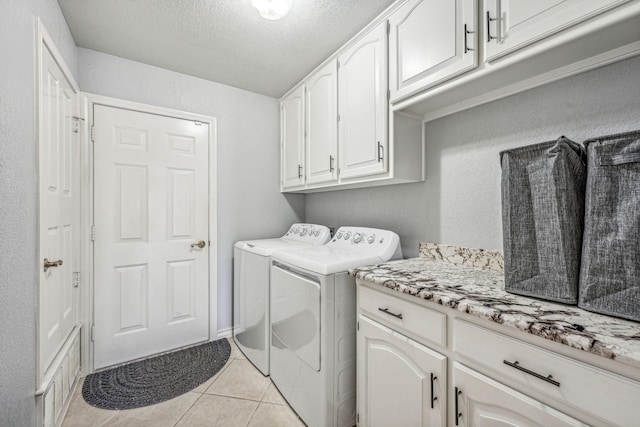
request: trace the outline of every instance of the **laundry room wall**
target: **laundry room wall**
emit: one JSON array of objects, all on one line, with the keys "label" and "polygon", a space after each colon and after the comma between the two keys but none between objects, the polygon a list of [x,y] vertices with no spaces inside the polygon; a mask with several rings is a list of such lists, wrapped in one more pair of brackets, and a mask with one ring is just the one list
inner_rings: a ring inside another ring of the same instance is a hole
[{"label": "laundry room wall", "polygon": [[640,86],[640,58],[637,57],[555,82],[478,107],[426,123],[426,182],[312,194],[306,198],[307,221],[330,225],[354,225],[384,228],[396,231],[400,235],[405,257],[418,256],[418,241],[423,241],[497,250],[502,250],[502,240],[499,151],[507,149],[555,139],[563,134],[578,143],[595,136],[640,129]]},{"label": "laundry room wall", "polygon": [[79,86],[86,92],[217,117],[218,241],[218,328],[222,331],[231,327],[232,291],[232,246],[237,240],[272,237],[283,234],[292,222],[305,220],[304,195],[284,195],[279,192],[279,100],[270,97],[86,49],[79,48]]},{"label": "laundry room wall", "polygon": [[40,17],[73,74],[77,76],[77,49],[56,0],[0,0],[0,105],[0,237],[0,346],[0,426],[33,426],[36,422],[36,351],[37,287],[39,266],[36,259],[37,247],[37,132],[35,87],[36,81],[36,66],[35,62],[36,36],[35,16]]}]

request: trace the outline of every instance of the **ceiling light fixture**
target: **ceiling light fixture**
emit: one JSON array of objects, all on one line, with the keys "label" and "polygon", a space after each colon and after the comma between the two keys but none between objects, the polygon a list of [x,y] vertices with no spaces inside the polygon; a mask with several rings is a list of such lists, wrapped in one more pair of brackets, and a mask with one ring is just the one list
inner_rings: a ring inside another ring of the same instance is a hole
[{"label": "ceiling light fixture", "polygon": [[254,8],[256,8],[262,17],[269,20],[276,20],[280,19],[286,15],[290,10],[292,6],[292,0],[252,0],[252,4]]}]

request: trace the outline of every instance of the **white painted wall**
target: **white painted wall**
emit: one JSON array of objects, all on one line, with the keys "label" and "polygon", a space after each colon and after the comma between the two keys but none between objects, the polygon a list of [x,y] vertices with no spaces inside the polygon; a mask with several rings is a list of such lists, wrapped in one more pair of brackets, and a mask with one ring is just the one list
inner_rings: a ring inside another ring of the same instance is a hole
[{"label": "white painted wall", "polygon": [[282,195],[279,191],[279,101],[273,98],[90,50],[79,48],[79,85],[83,91],[138,102],[217,117],[218,174],[218,326],[220,330],[231,327],[232,291],[232,246],[237,240],[272,237],[283,234],[291,223],[304,220],[304,195]]},{"label": "white painted wall", "polygon": [[418,256],[418,241],[424,241],[498,250],[502,250],[502,240],[499,151],[554,139],[563,134],[577,142],[593,137],[640,128],[640,58],[635,58],[556,82],[482,106],[427,123],[426,181],[422,183],[312,194],[306,198],[306,221],[333,225],[358,225],[392,229],[400,234],[404,256]]},{"label": "white painted wall", "polygon": [[37,209],[36,118],[35,88],[36,80],[35,55],[36,40],[35,17],[39,15],[73,74],[77,76],[77,49],[56,0],[0,0],[0,96],[0,237],[0,325],[0,389],[0,426],[34,426],[36,421],[36,402],[34,396],[36,388],[36,308],[38,272],[39,264],[36,259],[37,227]]}]

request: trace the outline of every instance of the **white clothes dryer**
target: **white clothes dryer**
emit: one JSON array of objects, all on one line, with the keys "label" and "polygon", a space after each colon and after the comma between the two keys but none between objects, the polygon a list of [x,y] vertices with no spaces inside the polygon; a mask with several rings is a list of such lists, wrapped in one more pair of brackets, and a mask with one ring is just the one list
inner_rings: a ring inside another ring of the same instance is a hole
[{"label": "white clothes dryer", "polygon": [[247,358],[265,375],[269,375],[270,318],[269,312],[270,274],[271,254],[276,250],[292,250],[309,246],[326,244],[331,237],[329,228],[321,225],[296,223],[292,225],[284,236],[277,238],[243,241],[237,242],[234,246],[233,334],[234,341]]},{"label": "white clothes dryer", "polygon": [[356,424],[356,293],[355,279],[347,274],[350,268],[402,258],[398,235],[390,231],[377,229],[357,227],[341,227],[330,242],[325,245],[304,248],[294,251],[275,251],[272,255],[271,280],[271,379],[287,401],[309,427],[350,427]]}]

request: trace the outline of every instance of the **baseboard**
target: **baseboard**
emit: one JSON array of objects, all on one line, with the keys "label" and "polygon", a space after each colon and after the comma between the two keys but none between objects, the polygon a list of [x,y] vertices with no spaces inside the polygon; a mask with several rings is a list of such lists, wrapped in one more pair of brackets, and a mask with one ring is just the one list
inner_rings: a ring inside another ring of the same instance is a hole
[{"label": "baseboard", "polygon": [[217,339],[224,338],[231,338],[233,333],[233,328],[231,327],[223,329],[222,329],[218,331],[217,335]]}]

